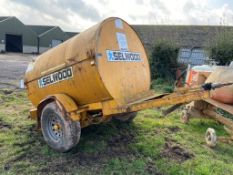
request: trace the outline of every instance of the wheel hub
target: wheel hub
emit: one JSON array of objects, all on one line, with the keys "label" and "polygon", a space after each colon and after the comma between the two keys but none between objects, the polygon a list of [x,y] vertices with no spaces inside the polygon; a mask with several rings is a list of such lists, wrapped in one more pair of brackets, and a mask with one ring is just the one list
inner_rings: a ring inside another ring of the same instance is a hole
[{"label": "wheel hub", "polygon": [[54,124],[53,128],[56,132],[57,131],[61,130],[61,126],[60,123],[55,123],[57,124]]},{"label": "wheel hub", "polygon": [[48,127],[49,125],[48,129],[50,137],[56,141],[59,141],[61,139],[62,135],[62,129],[61,120],[55,115],[51,115],[50,117],[49,115],[48,123]]}]

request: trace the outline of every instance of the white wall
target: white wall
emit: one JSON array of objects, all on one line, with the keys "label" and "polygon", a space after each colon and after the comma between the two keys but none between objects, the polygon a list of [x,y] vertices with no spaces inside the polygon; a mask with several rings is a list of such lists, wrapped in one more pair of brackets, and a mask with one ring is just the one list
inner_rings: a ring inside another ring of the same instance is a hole
[{"label": "white wall", "polygon": [[5,51],[5,44],[0,44],[0,52],[3,51]]},{"label": "white wall", "polygon": [[37,53],[37,47],[35,46],[31,46],[23,45],[23,53]]},{"label": "white wall", "polygon": [[[37,51],[37,46],[31,46],[23,45],[23,53],[37,53],[38,49]],[[40,53],[42,53],[52,48],[48,47],[40,47],[39,50]],[[5,44],[0,44],[0,53],[2,50],[5,51]]]}]

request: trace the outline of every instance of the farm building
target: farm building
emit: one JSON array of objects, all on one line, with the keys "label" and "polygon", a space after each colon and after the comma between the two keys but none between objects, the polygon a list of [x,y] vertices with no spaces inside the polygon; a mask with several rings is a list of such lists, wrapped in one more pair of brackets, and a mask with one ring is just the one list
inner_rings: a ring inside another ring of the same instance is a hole
[{"label": "farm building", "polygon": [[54,47],[58,45],[64,41],[70,38],[66,33],[62,31],[60,27],[56,26],[47,26],[31,25],[27,25],[30,29],[36,33],[38,37],[38,53],[42,53],[48,50],[49,49]]},{"label": "farm building", "polygon": [[37,52],[37,36],[35,32],[34,32],[15,17],[0,17],[0,52],[18,52],[29,53],[33,53]]},{"label": "farm building", "polygon": [[23,24],[20,20],[15,17],[0,17],[0,52],[8,52],[31,53],[42,53],[51,48],[56,46],[66,40],[70,38],[70,36],[65,33],[60,27],[56,26],[45,26],[31,25],[27,25]]},{"label": "farm building", "polygon": [[70,38],[80,33],[78,32],[65,32],[69,37]]}]

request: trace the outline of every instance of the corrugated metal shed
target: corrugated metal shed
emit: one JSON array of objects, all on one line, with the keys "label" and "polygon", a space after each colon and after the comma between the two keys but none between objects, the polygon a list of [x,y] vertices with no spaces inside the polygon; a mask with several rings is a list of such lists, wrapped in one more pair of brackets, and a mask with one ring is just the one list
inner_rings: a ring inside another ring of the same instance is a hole
[{"label": "corrugated metal shed", "polygon": [[34,32],[15,17],[1,17],[0,20],[0,51],[19,52],[30,53],[37,52],[37,46],[36,48],[37,42],[37,36],[35,32]]},{"label": "corrugated metal shed", "polygon": [[27,26],[33,30],[33,31],[37,33],[37,35],[40,35],[51,29],[55,27],[56,26],[50,26],[36,25],[25,25]]},{"label": "corrugated metal shed", "polygon": [[65,32],[69,37],[70,38],[80,33],[76,32]]},{"label": "corrugated metal shed", "polygon": [[56,26],[50,26],[32,25],[28,25],[28,27],[32,29],[36,34],[37,32],[38,38],[38,46],[39,44],[38,52],[40,53],[44,52],[49,49],[56,46],[61,43],[68,39],[69,39],[69,37],[66,33],[62,31],[60,27]]},{"label": "corrugated metal shed", "polygon": [[9,18],[11,17],[7,16],[1,16],[0,18],[0,22]]}]

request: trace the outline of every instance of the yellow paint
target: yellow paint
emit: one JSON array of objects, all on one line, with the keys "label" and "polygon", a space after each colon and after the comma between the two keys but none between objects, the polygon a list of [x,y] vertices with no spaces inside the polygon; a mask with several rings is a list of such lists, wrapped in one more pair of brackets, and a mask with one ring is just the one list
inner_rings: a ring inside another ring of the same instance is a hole
[{"label": "yellow paint", "polygon": [[[122,20],[123,28],[119,30],[115,25],[115,20],[120,18],[109,18],[85,31],[39,56],[35,61],[33,70],[25,74],[25,82],[27,86],[29,98],[35,106],[38,106],[40,101],[53,94],[59,94],[64,93],[73,98],[78,105],[85,105],[115,99],[119,105],[126,104],[126,97],[134,95],[143,91],[149,90],[150,84],[150,71],[147,56],[144,48],[139,38],[134,31],[126,22]],[[128,50],[131,52],[139,52],[141,55],[142,61],[138,62],[127,62],[123,61],[115,62],[108,62],[107,57],[106,50],[119,50],[119,44],[116,35],[117,31],[126,35],[128,46]],[[72,66],[74,75],[73,78],[41,88],[38,87],[38,79],[44,76],[44,73],[50,74],[68,66]]]},{"label": "yellow paint", "polygon": [[64,94],[53,94],[52,97],[53,98],[57,99],[55,100],[57,101],[65,108],[66,112],[73,112],[78,110],[78,107],[72,98]]},{"label": "yellow paint", "polygon": [[[93,103],[86,105],[88,106],[88,110],[101,110],[103,107],[101,102],[97,102],[99,103]],[[81,108],[81,107],[80,106],[80,108]]]},{"label": "yellow paint", "polygon": [[59,101],[58,105],[60,104],[62,105],[61,109],[63,107],[73,121],[78,121],[82,118],[81,117],[80,113],[84,111],[82,109],[80,110],[72,98],[64,94],[55,94],[51,97],[48,98],[52,98],[55,99],[58,103]]},{"label": "yellow paint", "polygon": [[37,110],[38,109],[34,108],[30,110],[30,118],[34,120],[37,120]]},{"label": "yellow paint", "polygon": [[119,106],[115,107],[113,103],[108,103],[106,107],[107,110],[103,111],[107,114],[106,115],[121,113],[131,112],[138,111],[146,109],[164,106],[179,104],[185,103],[197,100],[206,99],[210,98],[210,92],[208,91],[204,91],[200,86],[199,89],[195,88],[195,90],[194,90],[190,88],[190,89],[191,90],[181,94],[174,92],[174,93],[157,98],[152,96],[149,100],[149,98],[146,100],[133,103],[127,105]]},{"label": "yellow paint", "polygon": [[71,112],[70,114],[70,118],[74,121],[80,121],[81,120],[81,116],[80,113],[76,112]]},{"label": "yellow paint", "polygon": [[[148,61],[146,53],[141,41],[134,30],[124,21],[118,18],[109,18],[61,44],[55,48],[51,49],[38,57],[35,61],[33,69],[25,74],[25,82],[27,89],[29,98],[36,108],[40,103],[42,101],[50,96],[56,96],[56,99],[69,111],[80,110],[73,105],[70,106],[69,96],[76,105],[76,106],[87,106],[88,110],[103,110],[102,102],[103,103],[114,100],[115,105],[122,106],[120,105],[126,104],[129,97],[141,92],[149,90],[150,84],[150,73]],[[106,51],[109,50],[120,51],[119,44],[117,37],[117,33],[121,33],[126,36],[128,49],[129,52],[139,52],[143,61],[135,62],[125,62],[127,61],[112,62],[108,61]],[[54,72],[61,70],[70,66],[73,68],[73,76],[72,78],[55,83],[39,89],[38,82],[39,79]],[[119,27],[116,25],[116,20],[121,21],[123,25]],[[65,94],[64,98],[61,94]],[[78,117],[73,117],[77,119]]]},{"label": "yellow paint", "polygon": [[[36,109],[44,101],[51,98],[55,100],[57,104],[62,106],[73,121],[80,121],[82,127],[88,126],[92,123],[97,123],[102,122],[110,118],[112,114],[142,110],[143,109],[157,107],[165,105],[183,103],[194,100],[205,98],[210,96],[199,88],[191,90],[189,89],[181,89],[170,95],[164,97],[155,95],[150,89],[150,72],[148,60],[146,53],[141,41],[132,27],[124,21],[118,18],[109,18],[96,25],[39,56],[34,63],[33,69],[25,74],[25,83],[27,88],[28,96]],[[119,51],[125,42],[120,42],[118,35],[124,35],[128,46],[123,48],[130,52],[140,53],[141,61],[134,62],[120,61],[108,61],[106,50]],[[71,78],[60,81],[41,88],[39,87],[38,82],[41,78],[55,72],[62,70],[68,67],[72,67],[73,75]],[[97,114],[102,112],[103,117],[90,117],[94,110]],[[37,118],[37,111],[32,109],[31,114],[33,118]]]},{"label": "yellow paint", "polygon": [[41,71],[41,75],[43,75],[51,73],[64,67],[65,65],[65,63],[62,64],[57,66],[49,69],[42,72]]}]

